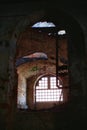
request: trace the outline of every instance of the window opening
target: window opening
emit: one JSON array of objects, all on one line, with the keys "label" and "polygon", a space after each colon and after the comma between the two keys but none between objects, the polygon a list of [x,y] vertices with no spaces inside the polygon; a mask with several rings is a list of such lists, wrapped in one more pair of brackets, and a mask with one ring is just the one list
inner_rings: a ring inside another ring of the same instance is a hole
[{"label": "window opening", "polygon": [[57,85],[56,87],[56,77],[55,76],[51,76],[49,75],[41,78],[40,79],[37,83],[35,87],[36,91],[35,89],[35,99],[36,97],[35,102],[58,102],[56,101],[61,102],[63,101],[63,94],[62,90],[63,84],[61,80],[59,78],[58,80],[58,84],[60,88],[61,86],[61,89],[58,89]]},{"label": "window opening", "polygon": [[51,22],[43,21],[45,22],[38,22],[33,25],[32,28],[36,28],[39,27],[37,28],[48,27],[55,27],[55,24]]}]

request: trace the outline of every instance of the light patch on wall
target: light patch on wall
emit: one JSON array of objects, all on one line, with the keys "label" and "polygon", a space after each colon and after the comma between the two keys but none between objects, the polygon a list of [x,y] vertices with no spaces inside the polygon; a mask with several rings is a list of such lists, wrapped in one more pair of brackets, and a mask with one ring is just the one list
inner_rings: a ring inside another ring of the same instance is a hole
[{"label": "light patch on wall", "polygon": [[32,62],[38,60],[47,60],[48,58],[46,54],[42,52],[35,52],[35,53],[25,56],[22,57],[16,60],[16,67],[20,65],[28,62]]},{"label": "light patch on wall", "polygon": [[[24,109],[27,109],[28,107],[26,104],[26,81],[24,77],[20,74],[18,77],[18,93],[17,102],[18,106],[17,104],[18,108]],[[20,88],[20,86],[21,86],[21,87]]]}]

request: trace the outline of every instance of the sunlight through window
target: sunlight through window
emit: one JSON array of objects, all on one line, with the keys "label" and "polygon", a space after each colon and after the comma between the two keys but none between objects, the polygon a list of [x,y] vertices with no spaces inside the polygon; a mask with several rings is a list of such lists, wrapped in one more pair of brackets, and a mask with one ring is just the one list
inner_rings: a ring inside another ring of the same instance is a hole
[{"label": "sunlight through window", "polygon": [[58,30],[58,35],[65,35],[66,33],[66,31],[64,30],[60,30],[59,32]]},{"label": "sunlight through window", "polygon": [[36,28],[39,27],[37,28],[46,27],[55,27],[55,24],[51,22],[43,21],[45,22],[38,22],[33,25],[32,28]]},{"label": "sunlight through window", "polygon": [[63,97],[62,88],[63,87],[60,81],[61,80],[58,80],[58,84],[61,88],[62,89],[58,89],[58,87],[56,85],[56,77],[45,77],[41,78],[38,82],[38,85],[36,87],[36,102],[52,102],[59,101],[63,101]]}]

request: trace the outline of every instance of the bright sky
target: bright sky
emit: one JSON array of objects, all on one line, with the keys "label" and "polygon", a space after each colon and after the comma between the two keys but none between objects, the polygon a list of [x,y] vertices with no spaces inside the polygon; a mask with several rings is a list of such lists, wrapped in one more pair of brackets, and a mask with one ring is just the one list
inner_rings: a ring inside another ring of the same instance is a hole
[{"label": "bright sky", "polygon": [[47,22],[46,21],[42,22],[38,22],[36,23],[32,26],[33,28],[36,27],[34,28],[40,27],[38,28],[45,27],[55,27],[55,24],[51,22]]}]

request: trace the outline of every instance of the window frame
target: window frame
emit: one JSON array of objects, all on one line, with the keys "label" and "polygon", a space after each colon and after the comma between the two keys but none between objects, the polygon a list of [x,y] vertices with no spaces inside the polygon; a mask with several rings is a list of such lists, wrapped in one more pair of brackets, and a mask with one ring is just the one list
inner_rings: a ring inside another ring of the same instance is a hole
[{"label": "window frame", "polygon": [[[36,94],[37,89],[38,90],[60,90],[58,91],[63,90],[63,83],[61,78],[59,76],[58,79],[61,83],[62,87],[58,88],[56,85],[56,88],[51,88],[50,82],[51,84],[50,80],[51,82],[51,77],[55,77],[56,78],[56,75],[52,74],[45,74],[39,77],[38,78],[35,83],[34,88],[34,94],[33,98],[35,106],[37,103],[43,103],[56,102],[63,102],[63,99],[62,100],[57,100],[59,101],[55,100],[57,101],[35,101],[37,100],[36,97],[37,99]],[[47,80],[48,84],[47,89],[46,88],[44,89],[40,89],[42,88],[38,89],[36,87],[38,86],[39,82],[42,78],[43,78],[46,77],[48,78],[48,82]],[[61,92],[62,95],[64,93]],[[58,96],[60,96],[60,95],[59,93]],[[61,94],[61,97],[64,98],[62,96]],[[55,84],[56,82],[56,81],[55,79]],[[55,95],[54,94],[54,96],[55,96]]]}]

